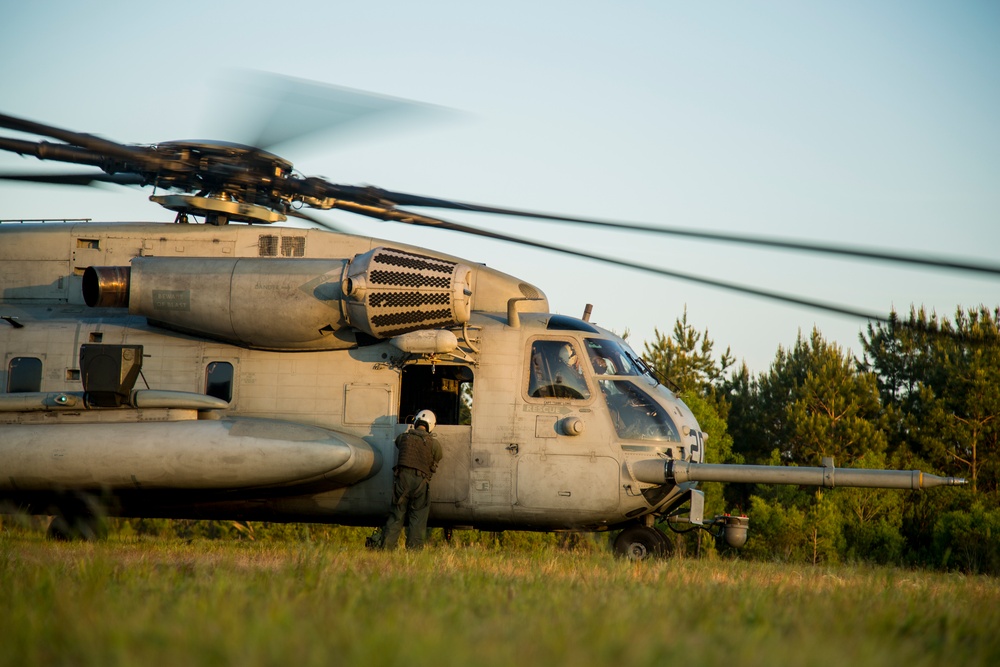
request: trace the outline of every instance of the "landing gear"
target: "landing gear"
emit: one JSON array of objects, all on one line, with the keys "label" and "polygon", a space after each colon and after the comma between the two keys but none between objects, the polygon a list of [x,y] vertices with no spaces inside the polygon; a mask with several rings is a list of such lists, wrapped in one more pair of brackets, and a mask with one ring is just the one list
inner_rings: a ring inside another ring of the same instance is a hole
[{"label": "landing gear", "polygon": [[645,560],[649,558],[666,556],[669,551],[669,543],[665,534],[657,528],[643,525],[635,525],[624,529],[615,540],[613,548],[616,555],[620,557],[635,561]]},{"label": "landing gear", "polygon": [[98,500],[89,494],[83,493],[73,493],[60,498],[57,503],[50,507],[53,517],[47,529],[47,536],[51,539],[66,541],[78,540],[91,541],[102,539],[107,536],[107,530],[106,514],[102,505]]}]

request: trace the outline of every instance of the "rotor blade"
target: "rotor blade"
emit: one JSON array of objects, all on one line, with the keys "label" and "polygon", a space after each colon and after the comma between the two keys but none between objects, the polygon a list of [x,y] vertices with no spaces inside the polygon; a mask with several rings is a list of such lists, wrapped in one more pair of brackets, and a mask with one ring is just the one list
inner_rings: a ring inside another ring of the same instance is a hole
[{"label": "rotor blade", "polygon": [[634,269],[736,292],[853,317],[883,322],[888,321],[884,315],[837,304],[803,298],[788,294],[749,287],[744,285],[665,269],[606,256],[589,253],[489,231],[401,210],[360,204],[349,202],[337,201],[333,207],[375,218],[449,230],[561,253],[627,268]]},{"label": "rotor blade", "polygon": [[317,136],[358,131],[366,126],[377,124],[382,130],[388,121],[410,120],[420,114],[441,112],[440,107],[354,89],[260,71],[237,70],[228,75],[223,84],[231,101],[233,93],[246,98],[248,103],[241,105],[237,117],[227,116],[222,132],[235,137],[236,141],[268,150],[274,147]]},{"label": "rotor blade", "polygon": [[0,180],[65,185],[88,186],[98,183],[109,183],[121,185],[146,185],[145,179],[138,174],[109,174],[102,172],[87,173],[11,174],[0,174]]},{"label": "rotor blade", "polygon": [[376,187],[356,188],[360,196],[381,200],[385,204],[439,208],[522,217],[558,222],[588,225],[633,231],[696,238],[707,240],[828,254],[952,270],[1000,275],[1000,264],[986,263],[931,256],[912,255],[840,245],[817,244],[788,239],[704,231],[686,228],[667,227],[644,224],[565,216],[460,202],[384,190]]},{"label": "rotor blade", "polygon": [[155,158],[140,149],[120,144],[91,135],[67,130],[2,114],[0,114],[0,127],[33,134],[50,137],[64,141],[68,144],[90,150],[103,155],[135,163],[156,162]]},{"label": "rotor blade", "polygon": [[105,160],[102,155],[80,147],[61,144],[55,144],[44,141],[39,142],[22,140],[5,137],[0,137],[0,149],[22,155],[29,155],[44,160],[50,160],[95,166],[100,166]]}]

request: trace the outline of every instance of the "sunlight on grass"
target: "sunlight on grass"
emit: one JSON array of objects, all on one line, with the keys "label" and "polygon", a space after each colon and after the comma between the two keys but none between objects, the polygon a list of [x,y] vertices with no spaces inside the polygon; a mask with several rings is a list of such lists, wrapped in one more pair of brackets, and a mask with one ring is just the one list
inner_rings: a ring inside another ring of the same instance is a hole
[{"label": "sunlight on grass", "polygon": [[710,665],[734,662],[743,665],[935,664],[1000,665],[1000,588],[997,579],[881,568],[817,568],[723,560],[676,559],[638,564],[614,559],[606,551],[568,551],[550,546],[492,548],[438,545],[416,553],[367,551],[358,544],[320,541],[261,542],[164,538],[113,538],[101,543],[54,543],[33,534],[0,534],[0,587],[5,599],[0,611],[0,664],[200,665],[357,664],[394,665],[659,665],[681,660]]}]

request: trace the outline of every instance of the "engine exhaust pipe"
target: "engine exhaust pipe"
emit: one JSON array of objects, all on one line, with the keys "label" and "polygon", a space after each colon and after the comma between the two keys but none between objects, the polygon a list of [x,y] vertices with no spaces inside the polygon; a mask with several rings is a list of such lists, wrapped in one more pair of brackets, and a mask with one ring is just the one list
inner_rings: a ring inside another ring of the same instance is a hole
[{"label": "engine exhaust pipe", "polygon": [[82,290],[85,303],[90,307],[128,307],[131,269],[127,266],[97,267],[92,266],[85,269],[83,276]]}]

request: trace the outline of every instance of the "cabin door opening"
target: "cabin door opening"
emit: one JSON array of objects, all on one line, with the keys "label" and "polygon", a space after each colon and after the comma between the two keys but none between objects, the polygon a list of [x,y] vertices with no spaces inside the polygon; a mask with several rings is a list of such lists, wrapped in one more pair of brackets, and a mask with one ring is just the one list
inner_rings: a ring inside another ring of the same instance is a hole
[{"label": "cabin door opening", "polygon": [[468,498],[473,409],[473,373],[470,367],[458,365],[420,363],[403,367],[401,383],[398,434],[411,425],[416,414],[425,409],[433,411],[438,421],[434,430],[443,450],[443,457],[431,482],[432,515],[444,516],[450,514],[449,507]]}]

